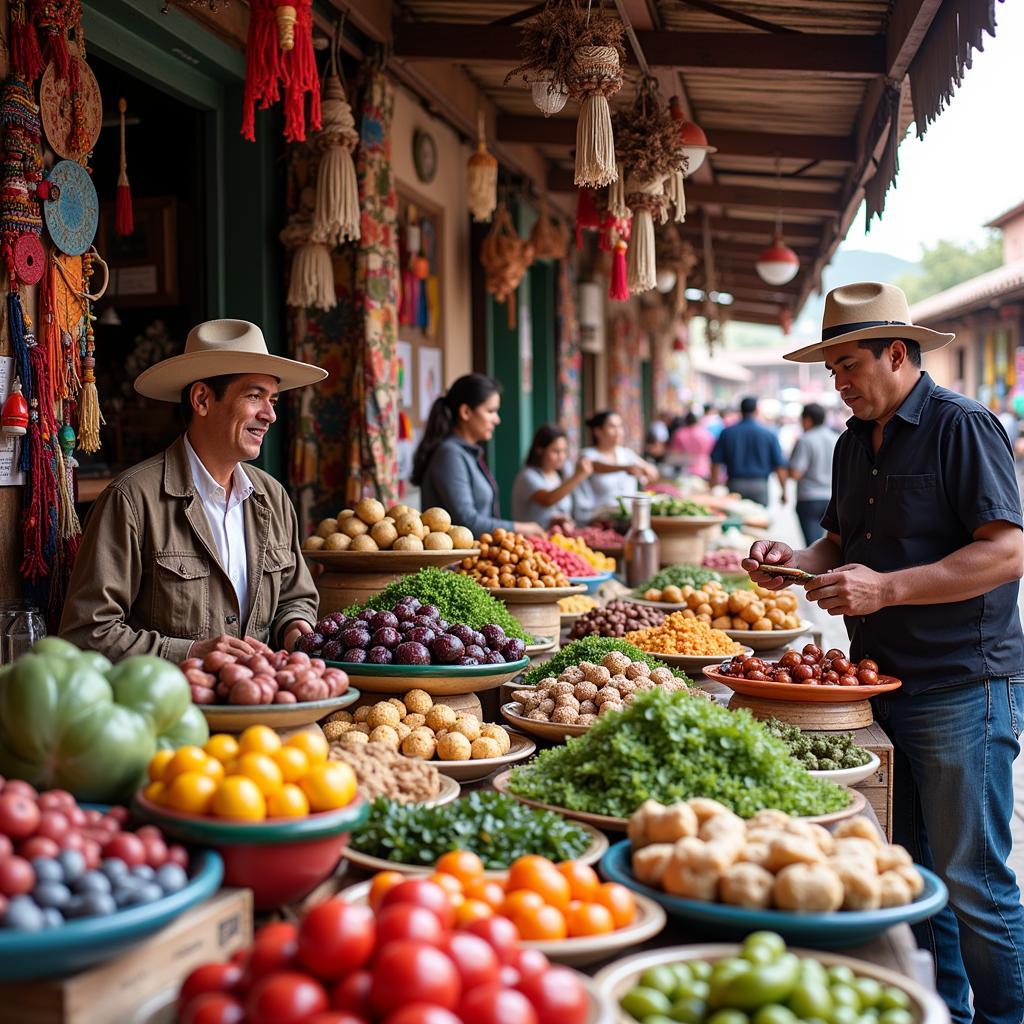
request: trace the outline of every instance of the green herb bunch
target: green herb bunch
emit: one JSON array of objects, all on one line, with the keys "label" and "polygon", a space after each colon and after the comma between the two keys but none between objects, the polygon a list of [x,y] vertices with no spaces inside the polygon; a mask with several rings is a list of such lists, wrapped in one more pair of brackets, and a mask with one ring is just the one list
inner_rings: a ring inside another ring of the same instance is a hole
[{"label": "green herb bunch", "polygon": [[771,718],[763,723],[767,731],[787,744],[793,757],[809,770],[833,770],[855,768],[867,764],[871,759],[871,753],[855,744],[853,734],[849,732],[833,734],[803,732],[796,726]]},{"label": "green herb bunch", "polygon": [[789,748],[745,711],[731,711],[712,702],[694,700],[684,691],[670,693],[654,688],[639,692],[625,709],[600,717],[586,733],[539,754],[531,763],[513,769],[509,789],[519,795],[575,810],[627,818],[648,797],[668,804],[699,796],[715,798],[746,819],[763,808],[776,808],[798,816],[825,814],[842,809],[850,803],[847,790],[814,776],[789,756]]},{"label": "green herb bunch", "polygon": [[[623,653],[635,662],[645,662],[650,668],[667,667],[665,663],[621,639],[595,636],[588,636],[567,644],[550,660],[529,669],[524,675],[522,681],[523,686],[535,685],[541,680],[550,676],[557,677],[567,668],[586,661],[598,664],[609,653],[615,651]],[[689,685],[691,681],[683,672],[672,669],[674,675]]]},{"label": "green herb bunch", "polygon": [[503,603],[489,594],[487,590],[468,577],[452,572],[435,568],[424,568],[416,573],[401,578],[389,584],[367,602],[346,610],[346,614],[357,612],[367,607],[377,610],[391,609],[402,597],[413,596],[425,604],[432,604],[438,607],[443,617],[453,623],[461,623],[479,631],[484,625],[493,624],[501,626],[507,635],[528,641],[531,639]]},{"label": "green herb bunch", "polygon": [[451,803],[437,807],[397,803],[380,796],[373,802],[368,823],[353,834],[351,844],[354,850],[394,862],[430,866],[446,851],[468,850],[478,854],[487,869],[504,869],[520,856],[531,853],[540,854],[556,862],[577,857],[589,846],[592,837],[578,824],[549,811],[536,810],[502,794],[491,791],[477,791]]}]

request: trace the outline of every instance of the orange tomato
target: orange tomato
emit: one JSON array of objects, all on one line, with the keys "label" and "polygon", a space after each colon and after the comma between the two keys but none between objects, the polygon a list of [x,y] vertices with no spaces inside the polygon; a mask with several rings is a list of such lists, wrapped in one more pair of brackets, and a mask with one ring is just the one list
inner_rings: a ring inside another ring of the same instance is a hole
[{"label": "orange tomato", "polygon": [[471,851],[456,850],[447,852],[439,858],[435,865],[435,871],[458,878],[464,887],[470,882],[484,878],[484,866],[479,856]]},{"label": "orange tomato", "polygon": [[238,741],[238,754],[255,753],[272,754],[280,748],[282,744],[280,737],[274,730],[264,725],[255,725],[249,727],[242,732]]},{"label": "orange tomato", "polygon": [[206,814],[218,787],[218,781],[200,771],[187,771],[178,775],[169,782],[164,782],[163,805],[175,810],[190,814],[201,815]]},{"label": "orange tomato", "polygon": [[611,912],[605,905],[594,902],[574,901],[570,906],[566,916],[567,929],[569,937],[599,935],[613,932],[616,926]]},{"label": "orange tomato", "polygon": [[373,877],[368,897],[368,905],[376,912],[383,897],[388,890],[406,880],[406,876],[396,871],[387,870],[378,873]]},{"label": "orange tomato", "polygon": [[239,752],[238,743],[234,736],[227,734],[215,734],[209,738],[203,749],[209,755],[224,764],[236,758]]},{"label": "orange tomato", "polygon": [[490,905],[479,899],[466,898],[454,908],[457,927],[464,927],[473,922],[493,916],[495,911]]},{"label": "orange tomato", "polygon": [[266,816],[266,802],[263,794],[255,781],[243,775],[228,775],[219,784],[215,783],[216,791],[210,804],[210,812],[217,817],[236,820],[263,820]]},{"label": "orange tomato", "polygon": [[226,775],[224,766],[220,761],[211,756],[207,758],[200,770],[202,774],[208,775],[216,781],[220,781]]},{"label": "orange tomato", "polygon": [[296,783],[307,774],[310,768],[310,760],[304,751],[295,746],[285,745],[273,754],[272,758],[278,766],[286,783]]},{"label": "orange tomato", "polygon": [[439,872],[436,872],[428,876],[429,880],[439,885],[455,901],[461,901],[463,898],[463,886],[460,880],[452,875]]},{"label": "orange tomato", "polygon": [[153,782],[161,781],[167,766],[174,756],[175,751],[170,749],[164,749],[156,752],[149,762],[147,771],[149,779]]},{"label": "orange tomato", "polygon": [[471,900],[483,902],[496,912],[500,909],[506,895],[503,886],[497,880],[484,877],[467,883],[464,890],[467,900]]},{"label": "orange tomato", "polygon": [[177,749],[167,762],[159,779],[166,783],[170,782],[180,775],[187,772],[202,772],[208,759],[208,755],[201,747],[193,745],[187,745]]},{"label": "orange tomato", "polygon": [[526,908],[538,908],[544,905],[544,899],[539,893],[528,889],[520,889],[507,893],[500,907],[500,913],[504,916],[512,919],[519,910]]},{"label": "orange tomato", "polygon": [[571,889],[568,880],[561,874],[553,863],[545,858],[534,855],[528,855],[520,858],[511,865],[508,877],[508,890],[528,889],[538,893],[543,897],[544,902],[563,910],[567,908],[571,897]]},{"label": "orange tomato", "polygon": [[299,782],[309,801],[312,812],[320,812],[332,810],[347,806],[355,798],[357,785],[355,773],[346,762],[328,762],[314,766]]},{"label": "orange tomato", "polygon": [[162,804],[165,788],[165,784],[160,781],[152,781],[144,789],[144,796],[155,804]]},{"label": "orange tomato", "polygon": [[600,878],[592,867],[577,861],[563,861],[557,865],[557,870],[569,882],[572,900],[589,902],[594,900],[601,885]]},{"label": "orange tomato", "polygon": [[271,756],[264,754],[252,752],[242,753],[235,765],[235,774],[244,776],[253,780],[265,797],[273,796],[281,790],[284,781],[281,769]]},{"label": "orange tomato", "polygon": [[521,939],[527,941],[566,939],[568,932],[565,916],[558,908],[548,905],[537,907],[526,907],[519,910],[512,919],[518,930]]},{"label": "orange tomato", "polygon": [[309,815],[309,802],[301,788],[293,783],[285,783],[278,792],[267,798],[267,813],[269,817],[301,818]]},{"label": "orange tomato", "polygon": [[601,885],[595,901],[604,906],[610,911],[616,928],[621,928],[631,923],[635,915],[635,899],[630,889],[618,883],[606,882]]},{"label": "orange tomato", "polygon": [[301,750],[306,756],[310,764],[314,765],[328,761],[329,744],[322,733],[309,730],[304,730],[289,737],[284,746]]}]

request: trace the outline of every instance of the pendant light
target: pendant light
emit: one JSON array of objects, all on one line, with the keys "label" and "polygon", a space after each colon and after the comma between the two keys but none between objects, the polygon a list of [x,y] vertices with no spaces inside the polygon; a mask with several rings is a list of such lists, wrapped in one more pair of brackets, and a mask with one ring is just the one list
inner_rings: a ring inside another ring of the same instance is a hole
[{"label": "pendant light", "polygon": [[782,231],[782,211],[780,182],[781,178],[779,158],[776,154],[776,176],[777,192],[776,229],[772,244],[761,252],[755,264],[755,268],[759,277],[769,285],[780,286],[791,281],[799,271],[800,266],[797,254],[785,244]]},{"label": "pendant light", "polygon": [[669,102],[670,115],[678,122],[679,132],[687,162],[685,177],[690,177],[698,170],[703,163],[707,154],[717,152],[717,148],[709,145],[705,134],[698,124],[686,119],[678,96],[671,96]]}]

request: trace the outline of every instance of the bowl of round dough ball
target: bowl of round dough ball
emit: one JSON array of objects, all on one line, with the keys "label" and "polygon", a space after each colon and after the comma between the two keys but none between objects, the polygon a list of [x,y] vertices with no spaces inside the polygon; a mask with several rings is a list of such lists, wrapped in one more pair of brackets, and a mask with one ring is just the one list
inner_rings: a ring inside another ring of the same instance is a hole
[{"label": "bowl of round dough ball", "polygon": [[465,527],[452,522],[451,515],[443,508],[433,507],[421,512],[404,505],[395,505],[388,509],[377,499],[363,498],[352,508],[341,509],[336,516],[322,520],[314,533],[303,542],[303,552],[313,557],[324,554],[388,551],[399,552],[428,552],[467,551],[477,546],[472,532]]}]

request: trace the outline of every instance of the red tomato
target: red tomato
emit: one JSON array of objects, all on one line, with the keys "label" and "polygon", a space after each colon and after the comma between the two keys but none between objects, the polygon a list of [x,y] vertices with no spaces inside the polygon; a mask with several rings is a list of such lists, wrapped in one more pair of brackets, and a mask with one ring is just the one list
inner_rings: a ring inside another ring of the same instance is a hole
[{"label": "red tomato", "polygon": [[291,967],[294,963],[298,948],[298,930],[293,924],[284,922],[275,922],[260,928],[255,934],[252,948],[246,964],[245,975],[250,982],[276,971],[283,971]]},{"label": "red tomato", "polygon": [[35,802],[39,795],[36,789],[28,783],[22,780],[17,779],[7,780],[3,790],[3,795],[16,794],[22,795],[30,799]]},{"label": "red tomato", "polygon": [[442,944],[446,933],[437,916],[427,908],[411,904],[397,904],[382,909],[377,918],[376,928],[378,945],[382,946],[389,942],[401,939],[416,940],[438,946]]},{"label": "red tomato", "polygon": [[60,848],[64,850],[76,850],[84,854],[85,839],[79,832],[69,829],[58,841]]},{"label": "red tomato", "polygon": [[64,809],[64,813],[71,826],[75,828],[82,828],[86,823],[85,811],[76,805],[72,807]]},{"label": "red tomato", "polygon": [[500,962],[494,949],[483,939],[475,935],[464,932],[455,932],[448,936],[442,947],[455,964],[460,976],[463,992],[467,992],[481,984],[493,985],[499,980]]},{"label": "red tomato", "polygon": [[127,823],[130,815],[128,808],[120,805],[116,805],[109,808],[105,814],[105,818],[114,822],[121,828]]},{"label": "red tomato", "polygon": [[27,859],[12,855],[0,860],[0,894],[10,897],[31,892],[35,885],[36,880],[34,869]]},{"label": "red tomato", "polygon": [[471,922],[464,930],[481,938],[488,942],[496,952],[500,961],[504,964],[512,963],[518,948],[519,934],[514,924],[506,918],[494,914],[492,917]]},{"label": "red tomato", "polygon": [[182,984],[179,992],[178,1003],[179,1010],[183,1009],[198,996],[205,993],[222,993],[231,991],[238,983],[242,975],[242,969],[236,964],[215,962],[200,965],[188,974]]},{"label": "red tomato", "polygon": [[143,843],[145,852],[145,862],[151,867],[155,869],[161,866],[167,861],[168,853],[168,848],[162,836],[158,835],[155,836],[149,835],[141,838]]},{"label": "red tomato", "polygon": [[94,808],[85,810],[86,821],[86,825],[91,826],[97,825],[103,819],[103,812],[97,809]]},{"label": "red tomato", "polygon": [[0,799],[0,831],[14,840],[26,839],[34,834],[41,818],[40,810],[32,797],[18,790],[12,790],[18,779],[8,783]]},{"label": "red tomato", "polygon": [[328,1010],[313,1015],[304,1020],[302,1024],[368,1024],[368,1019],[345,1011],[336,1011]]},{"label": "red tomato", "polygon": [[245,1012],[240,1002],[232,996],[222,992],[207,992],[199,995],[188,1003],[179,1016],[179,1024],[239,1024],[244,1020]]},{"label": "red tomato", "polygon": [[550,968],[550,963],[547,957],[537,949],[527,948],[519,948],[513,961],[512,965],[516,970],[521,978],[543,973]]},{"label": "red tomato", "polygon": [[30,861],[38,856],[51,859],[57,857],[60,851],[59,845],[52,840],[44,837],[34,836],[18,844],[18,851],[19,855]]},{"label": "red tomato", "polygon": [[175,844],[168,847],[168,851],[167,862],[177,864],[187,870],[189,864],[189,860],[187,851],[183,845]]},{"label": "red tomato", "polygon": [[459,1017],[448,1010],[438,1006],[424,1003],[410,1003],[387,1016],[382,1024],[462,1024]]},{"label": "red tomato", "polygon": [[378,1014],[385,1015],[410,1002],[424,1002],[455,1010],[461,993],[461,984],[458,971],[450,958],[430,944],[408,940],[398,940],[381,947],[374,961],[371,1005]]},{"label": "red tomato", "polygon": [[447,893],[438,884],[422,878],[413,878],[393,886],[385,893],[381,902],[381,909],[397,904],[406,903],[424,907],[436,915],[445,929],[453,928],[454,921],[454,909]]},{"label": "red tomato", "polygon": [[0,858],[11,855],[14,851],[13,843],[7,835],[0,833]]},{"label": "red tomato", "polygon": [[589,1014],[589,1000],[586,992],[575,973],[564,967],[554,967],[541,974],[533,974],[521,979],[518,989],[529,999],[537,1014],[538,1024],[585,1024]]},{"label": "red tomato", "polygon": [[63,838],[68,832],[71,826],[69,820],[61,810],[47,809],[41,813],[36,829],[36,834],[50,838],[60,844]]},{"label": "red tomato", "polygon": [[481,986],[467,993],[459,1008],[459,1015],[465,1024],[539,1024],[536,1012],[528,999],[515,989],[504,989],[498,986]]},{"label": "red tomato", "polygon": [[327,1010],[328,1006],[327,994],[321,984],[308,975],[294,971],[279,971],[265,976],[256,981],[246,998],[246,1012],[248,1024],[298,1024],[312,1015]]},{"label": "red tomato", "polygon": [[150,837],[162,839],[164,838],[160,828],[154,825],[144,825],[135,830],[135,834],[141,839],[145,840]]},{"label": "red tomato", "polygon": [[111,857],[121,859],[130,867],[136,867],[145,863],[145,846],[142,840],[130,832],[121,832],[111,838],[103,847],[103,854],[106,859]]},{"label": "red tomato", "polygon": [[100,843],[92,839],[87,838],[83,840],[82,853],[85,859],[87,870],[94,870],[99,867],[102,860],[102,849]]},{"label": "red tomato", "polygon": [[334,1010],[345,1011],[368,1019],[372,1013],[370,998],[372,986],[372,974],[367,970],[357,970],[348,975],[335,985],[331,993],[330,1002],[331,1006]]},{"label": "red tomato", "polygon": [[298,958],[300,963],[320,978],[335,979],[364,966],[373,954],[376,937],[376,927],[373,913],[369,908],[333,898],[315,907],[308,913],[300,926],[298,940]]}]

